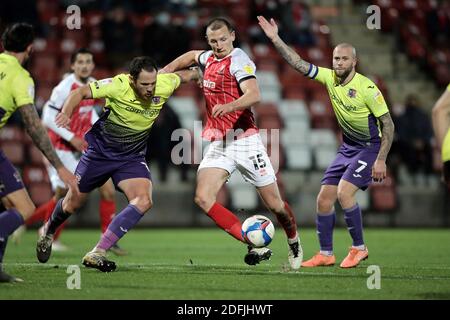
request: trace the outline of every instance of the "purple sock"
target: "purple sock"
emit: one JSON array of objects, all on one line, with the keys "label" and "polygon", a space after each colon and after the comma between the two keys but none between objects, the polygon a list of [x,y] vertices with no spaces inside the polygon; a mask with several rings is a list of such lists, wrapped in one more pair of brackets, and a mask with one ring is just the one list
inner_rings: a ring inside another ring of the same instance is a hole
[{"label": "purple sock", "polygon": [[117,214],[111,222],[107,229],[101,237],[101,238],[97,245],[97,248],[105,250],[109,249],[121,238],[139,222],[143,215],[134,205],[129,204],[127,207]]},{"label": "purple sock", "polygon": [[52,214],[48,221],[47,229],[46,234],[55,234],[55,233],[59,226],[61,226],[71,215],[71,214],[64,212],[62,205],[63,199],[65,198],[63,198],[58,201]]},{"label": "purple sock", "polygon": [[326,215],[321,214],[317,214],[317,218],[316,220],[318,239],[319,237],[320,249],[323,251],[333,251],[333,232],[335,224],[336,216],[334,211]]},{"label": "purple sock", "polygon": [[16,229],[24,223],[24,219],[16,209],[12,208],[4,212],[0,216],[0,263],[2,262],[4,253],[5,252],[7,239]]},{"label": "purple sock", "polygon": [[348,229],[353,240],[353,246],[357,246],[364,245],[362,219],[360,207],[357,203],[356,205],[348,209],[344,209],[345,214],[344,216]]}]

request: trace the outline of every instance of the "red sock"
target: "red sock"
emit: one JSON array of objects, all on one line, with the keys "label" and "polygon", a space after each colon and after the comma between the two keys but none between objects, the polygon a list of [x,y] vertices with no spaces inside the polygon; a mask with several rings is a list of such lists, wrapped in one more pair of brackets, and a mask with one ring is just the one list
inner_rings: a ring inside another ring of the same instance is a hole
[{"label": "red sock", "polygon": [[244,239],[242,238],[241,227],[241,223],[237,216],[223,206],[216,202],[211,208],[207,214],[207,215],[211,217],[218,226],[225,231],[238,240],[245,243]]},{"label": "red sock", "polygon": [[284,205],[285,210],[287,213],[289,218],[285,220],[285,216],[281,215],[276,215],[278,221],[283,228],[288,238],[291,239],[295,238],[297,234],[297,227],[295,217],[292,210],[287,202],[284,202],[285,207]]},{"label": "red sock", "polygon": [[44,222],[46,221],[48,206],[56,202],[55,201],[53,197],[48,201],[40,206],[34,211],[33,215],[26,220],[26,225],[29,226],[35,223],[40,222]]},{"label": "red sock", "polygon": [[116,205],[115,201],[113,201],[101,199],[100,202],[100,214],[101,228],[102,234],[106,231],[113,218],[116,211]]}]

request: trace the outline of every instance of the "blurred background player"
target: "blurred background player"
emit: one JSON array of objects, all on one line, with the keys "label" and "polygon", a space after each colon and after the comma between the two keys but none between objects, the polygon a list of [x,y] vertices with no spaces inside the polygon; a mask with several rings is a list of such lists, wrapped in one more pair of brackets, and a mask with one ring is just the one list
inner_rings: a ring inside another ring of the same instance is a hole
[{"label": "blurred background player", "polygon": [[[101,100],[88,99],[84,100],[74,109],[69,129],[57,127],[55,123],[56,116],[60,112],[64,102],[72,91],[96,80],[91,75],[95,66],[92,52],[85,48],[81,48],[71,55],[71,66],[72,72],[63,79],[53,90],[50,98],[43,108],[42,121],[48,129],[49,136],[58,155],[68,169],[74,173],[82,151],[87,148],[87,143],[84,139],[85,134],[98,119],[97,112],[93,106],[103,104]],[[47,163],[47,171],[55,194],[48,202],[41,205],[27,222],[28,226],[38,220],[44,222],[48,220],[54,209],[58,200],[65,196],[67,189],[59,177],[54,167]],[[110,179],[104,185],[99,188],[100,198],[99,210],[102,234],[104,233],[112,219],[116,210],[114,185]],[[52,250],[58,251],[67,249],[58,239],[64,224],[55,232]],[[125,256],[126,252],[116,244],[110,249],[116,254]],[[41,234],[44,228],[39,228]]]},{"label": "blurred background player", "polygon": [[[15,110],[19,110],[28,132],[34,143],[43,153],[55,168],[61,179],[76,194],[78,193],[77,183],[75,177],[69,170],[65,168],[52,146],[45,129],[42,125],[34,105],[34,82],[30,75],[23,67],[31,55],[33,48],[34,31],[31,25],[24,23],[17,23],[8,27],[2,35],[2,44],[5,50],[0,56],[0,129],[4,126],[11,115]],[[20,175],[0,150],[0,197],[6,209],[0,212],[0,282],[13,282],[22,280],[6,274],[2,269],[2,263],[8,238],[15,230],[23,224],[25,220],[33,214],[35,207],[23,185]]]},{"label": "blurred background player", "polygon": [[130,74],[120,74],[112,78],[97,81],[81,87],[71,92],[56,120],[57,126],[64,127],[68,126],[74,110],[83,100],[106,98],[105,112],[85,135],[90,147],[83,154],[77,167],[75,173],[79,180],[80,193],[76,194],[69,190],[66,196],[58,202],[52,215],[45,225],[44,234],[37,242],[37,259],[44,264],[50,258],[53,238],[57,229],[70,215],[75,213],[84,203],[89,192],[102,185],[111,177],[115,186],[123,191],[129,201],[128,206],[116,215],[93,250],[85,255],[81,262],[87,267],[96,268],[104,272],[115,271],[116,264],[106,258],[106,253],[114,244],[137,224],[142,217],[152,206],[152,185],[150,173],[145,160],[147,141],[150,129],[164,104],[178,87],[180,83],[198,79],[198,71],[192,70],[158,75],[156,63],[150,57],[137,57],[131,62]]},{"label": "blurred background player", "polygon": [[308,77],[325,85],[329,94],[339,124],[343,132],[343,142],[334,161],[328,167],[321,182],[322,186],[317,199],[317,232],[320,244],[320,252],[308,261],[303,262],[302,266],[307,267],[334,265],[335,259],[333,248],[332,236],[336,218],[334,206],[337,199],[345,213],[345,218],[353,243],[346,258],[339,264],[343,269],[357,266],[361,260],[367,259],[368,251],[363,239],[363,232],[361,210],[355,198],[358,189],[365,190],[373,180],[377,182],[383,181],[386,176],[386,159],[392,143],[394,131],[394,125],[387,106],[381,93],[375,84],[369,79],[356,72],[355,67],[357,62],[355,49],[352,45],[343,43],[336,46],[333,52],[333,70],[316,66],[305,61],[279,37],[277,25],[273,19],[269,23],[263,16],[258,16],[259,24],[281,55],[294,69]]},{"label": "blurred background player", "polygon": [[441,151],[441,157],[443,164],[443,177],[447,187],[447,190],[450,191],[450,123],[449,117],[450,111],[450,83],[445,91],[436,103],[433,108],[432,113],[433,127],[438,146]]},{"label": "blurred background player", "polygon": [[[200,65],[203,70],[203,91],[206,102],[207,120],[202,136],[211,143],[198,169],[195,202],[217,225],[239,241],[245,242],[241,233],[241,223],[238,217],[216,201],[218,192],[237,168],[244,179],[254,185],[267,208],[276,215],[287,236],[289,250],[288,257],[292,269],[300,268],[303,255],[294,214],[288,204],[281,197],[272,165],[259,135],[251,108],[260,102],[260,91],[255,75],[255,65],[243,50],[233,47],[235,32],[228,20],[217,18],[208,22],[206,30],[206,38],[212,50],[207,51],[199,50],[190,51],[182,55],[166,66],[163,71],[171,72],[183,69],[195,64]],[[267,248],[253,248],[249,246],[249,250],[245,257],[245,262],[250,265],[257,265],[260,261],[269,259],[273,252]]]}]

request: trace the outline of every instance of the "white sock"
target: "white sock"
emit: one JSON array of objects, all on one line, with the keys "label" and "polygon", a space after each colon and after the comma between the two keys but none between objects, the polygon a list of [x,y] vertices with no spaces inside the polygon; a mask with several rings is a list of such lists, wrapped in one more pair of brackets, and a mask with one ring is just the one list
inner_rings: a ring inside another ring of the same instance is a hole
[{"label": "white sock", "polygon": [[353,246],[351,247],[357,249],[361,251],[366,249],[366,247],[363,243],[363,245],[355,246]]},{"label": "white sock", "polygon": [[300,242],[299,235],[298,237],[298,232],[297,232],[294,238],[290,239],[289,237],[288,240],[288,244],[291,244],[297,242],[297,241]]},{"label": "white sock", "polygon": [[331,256],[333,255],[333,251],[321,250],[320,249],[320,254],[327,256]]}]

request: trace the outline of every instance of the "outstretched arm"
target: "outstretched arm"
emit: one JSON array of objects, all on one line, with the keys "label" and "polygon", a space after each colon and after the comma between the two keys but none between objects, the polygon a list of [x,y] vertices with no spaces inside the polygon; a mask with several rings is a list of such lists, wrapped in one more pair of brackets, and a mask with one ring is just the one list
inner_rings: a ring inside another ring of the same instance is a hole
[{"label": "outstretched arm", "polygon": [[184,70],[180,70],[173,73],[177,74],[180,77],[181,81],[181,83],[186,83],[190,81],[196,81],[200,79],[201,77],[200,71],[199,68],[196,67],[194,68]]},{"label": "outstretched arm", "polygon": [[180,56],[174,60],[164,67],[161,71],[164,73],[171,73],[176,71],[185,69],[193,65],[198,63],[198,59],[199,55],[204,51],[202,50],[192,50]]},{"label": "outstretched arm", "polygon": [[[88,84],[84,86],[79,88],[71,92],[64,104],[60,113],[56,116],[56,120],[55,122],[58,127],[68,127],[73,111],[80,103],[84,99],[92,99],[92,93]],[[96,98],[101,98],[100,96]]]},{"label": "outstretched arm", "polygon": [[381,122],[382,130],[381,146],[376,160],[372,168],[372,177],[374,181],[381,182],[386,176],[386,160],[393,141],[394,133],[394,124],[391,117],[389,112],[379,117],[378,120]]},{"label": "outstretched arm", "polygon": [[288,63],[296,70],[300,72],[305,75],[307,74],[310,68],[310,63],[304,60],[292,49],[279,37],[278,32],[278,27],[274,19],[270,19],[270,23],[262,16],[258,16],[257,18],[260,26],[266,35],[272,42],[277,50]]},{"label": "outstretched arm", "polygon": [[438,145],[441,149],[446,134],[450,126],[449,116],[450,110],[450,90],[446,90],[439,99],[434,106],[432,112],[432,120],[434,132]]}]

